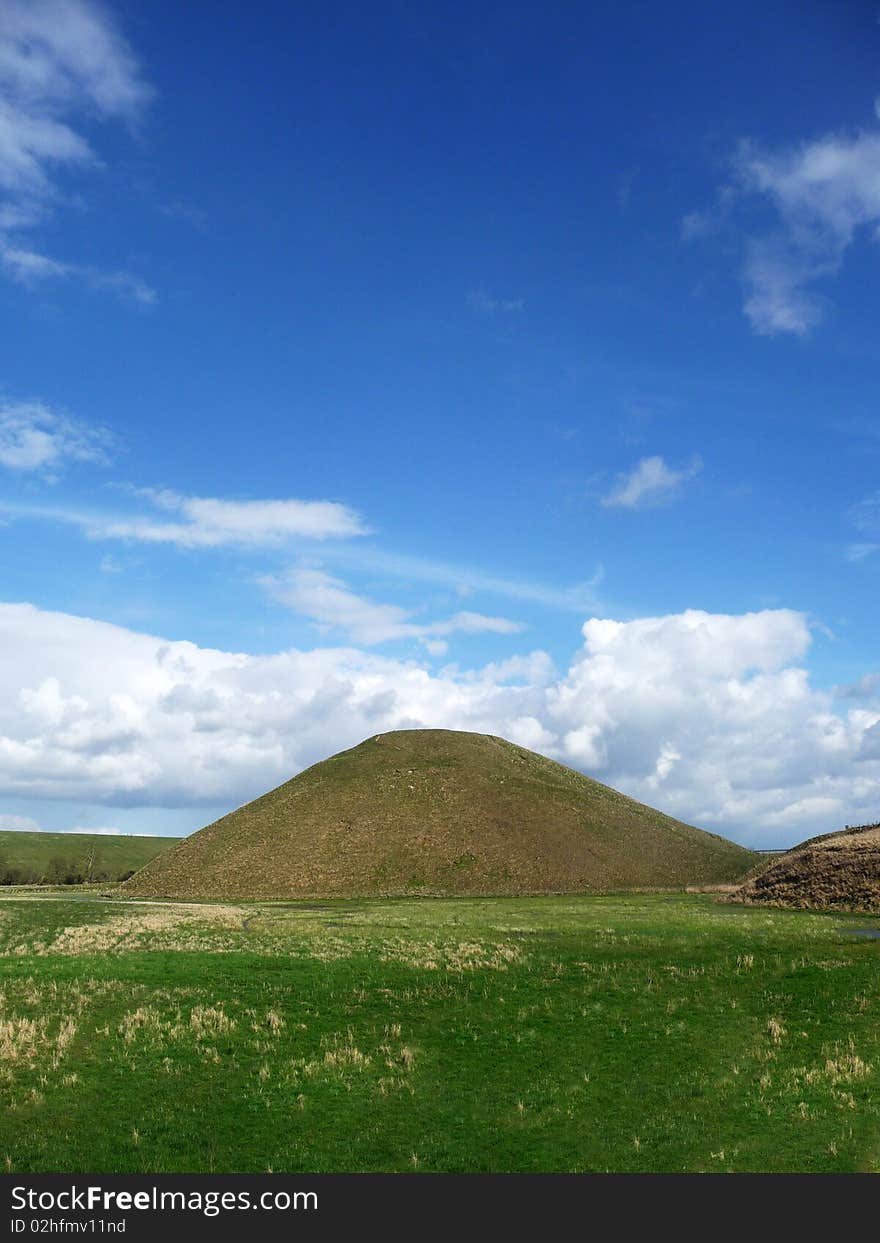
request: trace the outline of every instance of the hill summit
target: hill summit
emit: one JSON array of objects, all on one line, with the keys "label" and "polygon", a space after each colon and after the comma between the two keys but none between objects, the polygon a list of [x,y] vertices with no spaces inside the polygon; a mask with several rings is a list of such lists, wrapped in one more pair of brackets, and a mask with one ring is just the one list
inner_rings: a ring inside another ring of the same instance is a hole
[{"label": "hill summit", "polygon": [[266,898],[426,894],[467,895],[598,892],[624,888],[731,882],[743,877],[756,860],[753,853],[725,839],[684,824],[560,764],[495,736],[445,730],[403,730],[380,734],[307,769],[293,779],[199,831],[137,873],[125,886],[134,895],[182,898]]},{"label": "hill summit", "polygon": [[880,912],[880,823],[853,827],[810,839],[772,860],[763,870],[752,876],[729,896],[729,900],[749,904],[765,904],[812,909],[830,909]]}]

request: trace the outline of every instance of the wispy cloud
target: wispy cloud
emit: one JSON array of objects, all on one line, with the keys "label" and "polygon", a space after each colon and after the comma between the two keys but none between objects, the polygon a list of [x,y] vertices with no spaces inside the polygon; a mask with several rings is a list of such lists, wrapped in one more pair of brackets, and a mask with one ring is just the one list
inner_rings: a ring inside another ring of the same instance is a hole
[{"label": "wispy cloud", "polygon": [[445,638],[455,633],[489,633],[509,635],[521,632],[525,627],[519,622],[464,610],[441,620],[426,623],[412,620],[415,612],[392,604],[379,603],[354,593],[345,582],[320,569],[294,567],[282,576],[265,576],[259,580],[278,601],[314,622],[320,629],[341,630],[354,642],[367,646],[403,639],[423,639],[426,648],[432,655],[443,655],[446,649]]},{"label": "wispy cloud", "polygon": [[153,93],[143,79],[133,53],[104,6],[88,0],[4,0],[0,14],[0,194],[0,252],[5,270],[15,279],[26,284],[52,277],[82,277],[95,288],[107,287],[142,302],[155,301],[155,293],[140,278],[125,272],[103,273],[92,267],[54,260],[29,247],[11,243],[9,234],[37,226],[59,199],[58,174],[65,169],[99,168],[101,163],[86,137],[75,126],[82,115],[134,124]]},{"label": "wispy cloud", "polygon": [[180,200],[175,200],[159,205],[158,209],[161,214],[171,219],[182,221],[200,229],[204,227],[208,218],[207,212],[201,208]]},{"label": "wispy cloud", "polygon": [[[76,525],[88,538],[174,545],[187,548],[226,546],[279,547],[298,538],[328,540],[321,550],[321,560],[337,569],[366,572],[405,583],[427,583],[439,585],[463,598],[479,592],[582,615],[604,610],[598,591],[605,572],[598,564],[588,580],[561,586],[529,579],[508,577],[473,567],[389,551],[362,541],[371,532],[363,517],[347,505],[328,501],[232,501],[214,498],[185,497],[171,491],[127,488],[122,490],[150,504],[153,513],[119,514],[53,505],[38,505],[0,500],[0,514],[12,519],[32,519]],[[163,520],[163,512],[180,515],[177,521]],[[348,537],[358,537],[356,545]]]},{"label": "wispy cloud", "polygon": [[848,512],[849,519],[857,529],[866,533],[880,535],[880,491],[877,491],[852,505]]},{"label": "wispy cloud", "polygon": [[733,159],[734,182],[720,188],[718,212],[690,212],[681,223],[684,240],[705,236],[725,222],[733,226],[735,203],[764,200],[775,212],[775,227],[760,233],[746,229],[743,274],[746,290],[744,310],[755,331],[763,335],[790,334],[804,337],[823,319],[823,300],[815,294],[815,283],[838,272],[850,246],[861,231],[877,240],[880,223],[880,133],[876,130],[830,135],[771,151],[751,142],[741,143]]},{"label": "wispy cloud", "polygon": [[326,558],[343,567],[368,571],[408,582],[433,583],[458,592],[462,596],[479,592],[537,604],[545,607],[578,613],[603,611],[597,591],[604,576],[604,569],[598,565],[588,580],[561,587],[535,580],[508,577],[477,568],[384,550],[373,546],[359,546],[355,552],[343,545],[326,554]]},{"label": "wispy cloud", "polygon": [[876,228],[880,220],[880,133],[860,133],[853,135],[829,135],[793,148],[770,152],[748,143],[742,144],[734,164],[743,193],[763,196],[773,204],[781,227],[771,236],[749,242],[745,272],[748,292],[744,308],[756,331],[764,334],[787,333],[804,336],[822,319],[822,304],[810,288],[818,280],[836,273],[859,229]]},{"label": "wispy cloud", "polygon": [[851,506],[846,515],[849,521],[857,530],[871,538],[867,540],[849,544],[845,551],[846,560],[859,563],[880,550],[880,491],[869,495]]},{"label": "wispy cloud", "polygon": [[525,306],[524,298],[511,299],[499,298],[491,296],[483,288],[472,290],[468,295],[468,302],[472,309],[481,314],[488,315],[517,313],[523,311]]},{"label": "wispy cloud", "polygon": [[239,501],[214,498],[182,496],[172,491],[143,489],[136,494],[152,502],[157,509],[180,515],[180,521],[168,522],[149,518],[117,519],[89,519],[86,524],[88,532],[93,538],[115,538],[156,543],[168,543],[190,548],[229,545],[269,546],[282,544],[294,537],[313,539],[342,538],[367,534],[368,530],[359,515],[349,507],[336,502],[293,499]]},{"label": "wispy cloud", "polygon": [[108,432],[55,412],[41,402],[10,403],[0,400],[0,466],[17,471],[34,471],[53,476],[66,461],[86,461],[106,463],[110,439]]},{"label": "wispy cloud", "polygon": [[[132,494],[149,502],[157,512],[152,515],[120,516],[45,506],[18,505],[0,501],[0,511],[16,517],[45,519],[77,525],[90,539],[131,541],[175,545],[182,548],[205,548],[227,546],[264,547],[282,546],[295,538],[314,540],[336,539],[369,534],[360,516],[350,507],[336,502],[293,499],[244,501],[182,496],[170,490],[137,489]],[[175,514],[176,520],[164,520],[161,514]]]},{"label": "wispy cloud", "polygon": [[81,279],[93,289],[112,291],[124,299],[129,299],[144,305],[152,305],[158,301],[157,291],[139,277],[126,271],[105,271],[90,266],[61,262],[34,251],[6,245],[0,237],[0,262],[9,275],[19,284],[31,287],[45,280],[71,278]]},{"label": "wispy cloud", "polygon": [[695,457],[688,466],[677,469],[669,467],[661,455],[641,459],[631,471],[620,474],[616,485],[609,494],[601,499],[602,506],[636,509],[652,507],[672,500],[678,493],[682,484],[696,476],[702,468],[702,461]]},{"label": "wispy cloud", "polygon": [[756,332],[762,335],[785,333],[801,336],[808,334],[823,318],[823,301],[805,287],[808,283],[833,270],[829,265],[810,262],[782,236],[749,242],[746,251],[744,275],[747,292],[744,304],[744,311]]}]

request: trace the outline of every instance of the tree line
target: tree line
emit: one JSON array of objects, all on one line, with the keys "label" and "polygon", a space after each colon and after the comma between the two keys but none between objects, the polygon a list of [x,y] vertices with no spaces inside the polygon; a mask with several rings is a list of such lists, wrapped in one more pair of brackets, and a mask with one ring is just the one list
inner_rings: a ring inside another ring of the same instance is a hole
[{"label": "tree line", "polygon": [[120,873],[115,873],[93,852],[84,860],[55,855],[43,863],[18,864],[10,861],[6,852],[0,851],[0,886],[40,884],[71,885],[87,883],[101,883],[124,880],[134,874],[134,869],[128,869]]}]

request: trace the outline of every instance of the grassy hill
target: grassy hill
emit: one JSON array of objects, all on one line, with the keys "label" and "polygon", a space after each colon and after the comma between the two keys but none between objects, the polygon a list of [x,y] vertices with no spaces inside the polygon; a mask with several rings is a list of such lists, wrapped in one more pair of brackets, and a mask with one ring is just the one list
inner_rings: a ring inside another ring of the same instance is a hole
[{"label": "grassy hill", "polygon": [[757,860],[752,852],[669,817],[583,775],[497,737],[446,730],[406,730],[378,735],[309,769],[283,785],[213,823],[152,862],[126,884],[127,891],[144,896],[239,898],[428,894],[523,894],[609,891],[622,888],[721,883],[739,880]]},{"label": "grassy hill", "polygon": [[179,838],[94,834],[54,833],[0,830],[0,884],[61,883],[76,883],[90,879],[95,881],[118,880],[141,868],[156,856],[177,844]]},{"label": "grassy hill", "polygon": [[880,823],[848,828],[842,831],[812,838],[773,860],[755,875],[751,876],[730,896],[730,900],[750,904],[763,903],[809,909],[830,909],[880,912]]}]

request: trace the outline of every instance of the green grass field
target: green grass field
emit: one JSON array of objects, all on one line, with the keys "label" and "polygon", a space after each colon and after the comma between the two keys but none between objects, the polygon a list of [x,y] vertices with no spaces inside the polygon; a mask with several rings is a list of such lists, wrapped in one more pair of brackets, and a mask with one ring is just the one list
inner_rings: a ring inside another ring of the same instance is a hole
[{"label": "green grass field", "polygon": [[0,907],[0,1167],[14,1172],[552,1171],[878,1171],[880,1161],[880,943],[838,931],[872,925],[866,918],[737,907],[700,895],[306,902],[281,906],[137,904],[68,896],[6,895]]},{"label": "green grass field", "polygon": [[63,883],[70,878],[76,882],[90,878],[96,881],[121,879],[142,867],[157,855],[177,844],[178,838],[98,834],[58,833],[0,830],[0,884]]}]

